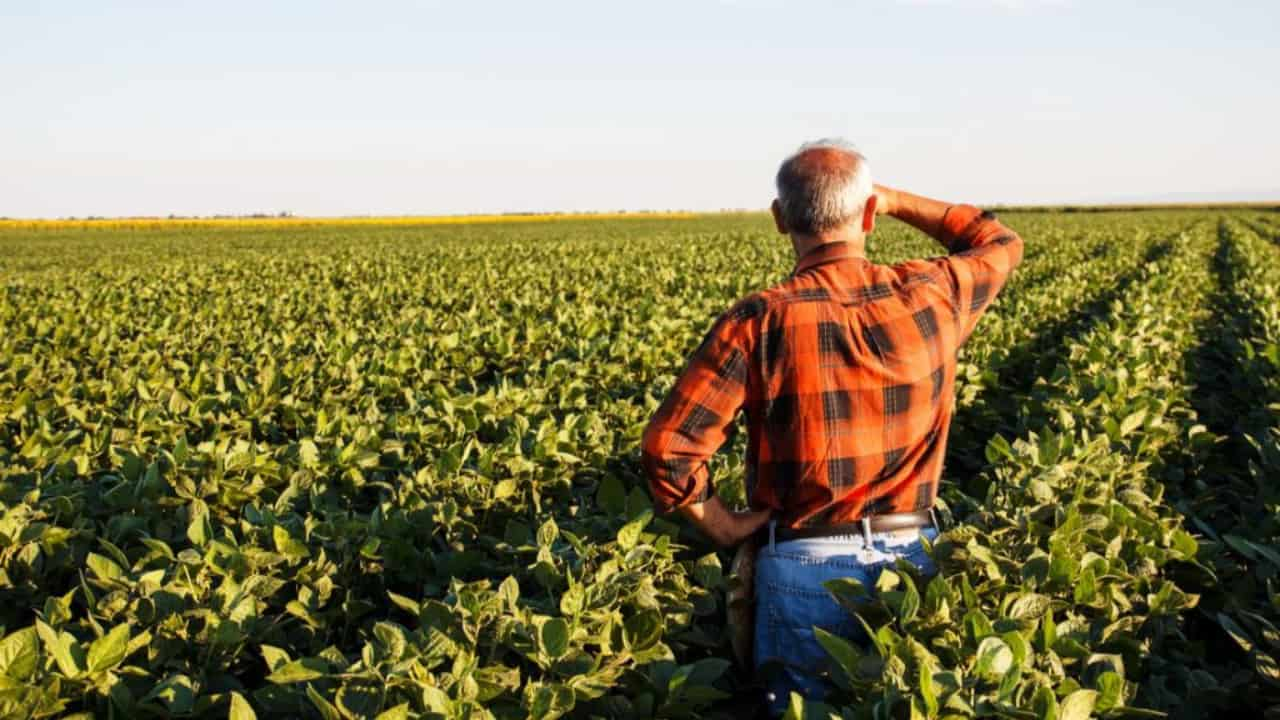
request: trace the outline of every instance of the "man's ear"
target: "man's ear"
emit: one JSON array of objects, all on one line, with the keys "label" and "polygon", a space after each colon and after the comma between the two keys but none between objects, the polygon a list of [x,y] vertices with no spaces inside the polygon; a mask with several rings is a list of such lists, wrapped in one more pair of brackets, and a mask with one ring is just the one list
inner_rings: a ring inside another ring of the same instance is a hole
[{"label": "man's ear", "polygon": [[782,215],[780,201],[776,199],[772,201],[770,208],[777,231],[781,234],[790,234]]},{"label": "man's ear", "polygon": [[865,234],[870,234],[874,228],[878,198],[874,193],[868,199],[864,207],[862,215],[862,229]]}]

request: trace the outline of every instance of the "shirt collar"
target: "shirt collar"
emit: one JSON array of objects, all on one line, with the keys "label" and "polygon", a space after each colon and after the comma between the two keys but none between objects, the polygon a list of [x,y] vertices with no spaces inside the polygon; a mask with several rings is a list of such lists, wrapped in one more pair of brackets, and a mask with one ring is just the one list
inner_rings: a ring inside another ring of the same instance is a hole
[{"label": "shirt collar", "polygon": [[857,253],[849,242],[838,241],[822,244],[812,249],[799,259],[792,274],[796,275],[819,265],[848,259],[867,260],[863,256]]}]

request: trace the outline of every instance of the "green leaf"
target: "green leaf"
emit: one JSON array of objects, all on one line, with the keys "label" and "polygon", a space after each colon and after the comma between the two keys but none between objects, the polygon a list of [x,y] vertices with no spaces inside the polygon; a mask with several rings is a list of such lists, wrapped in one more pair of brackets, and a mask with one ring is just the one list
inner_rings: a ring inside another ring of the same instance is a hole
[{"label": "green leaf", "polygon": [[306,689],[306,695],[319,712],[323,720],[345,720],[342,713],[327,699],[318,692],[313,685],[308,685]]},{"label": "green leaf", "polygon": [[228,720],[256,720],[257,716],[249,703],[239,692],[232,691],[229,696],[231,696]]},{"label": "green leaf", "polygon": [[936,717],[939,709],[939,695],[937,686],[933,677],[934,669],[928,662],[919,662],[918,667],[918,686],[920,695],[925,704],[925,709],[928,717]]},{"label": "green leaf", "polygon": [[85,560],[86,565],[95,577],[104,580],[118,580],[124,577],[125,574],[122,568],[112,560],[104,556],[89,552]]},{"label": "green leaf", "polygon": [[1113,417],[1108,417],[1103,420],[1102,426],[1108,438],[1114,441],[1119,441],[1122,437],[1120,429],[1120,426]]},{"label": "green leaf", "polygon": [[91,645],[87,656],[88,670],[93,673],[114,668],[122,662],[127,654],[131,632],[130,625],[122,624],[114,627],[104,636],[95,640]]},{"label": "green leaf", "polygon": [[982,640],[978,647],[974,672],[978,675],[991,679],[997,679],[1004,675],[1013,664],[1013,652],[1003,640],[996,636],[988,636]]},{"label": "green leaf", "polygon": [[[344,718],[370,718],[381,707],[385,689],[368,683],[348,683],[339,687],[337,691],[334,704]],[[470,682],[469,678],[463,682]]]},{"label": "green leaf", "polygon": [[1228,635],[1247,653],[1252,652],[1254,645],[1249,635],[1230,617],[1220,612],[1215,616],[1219,624]]},{"label": "green leaf", "polygon": [[1011,605],[1008,614],[1010,618],[1021,620],[1038,620],[1051,606],[1051,602],[1048,597],[1034,593],[1022,593]]},{"label": "green leaf", "polygon": [[877,578],[875,586],[876,592],[882,594],[894,591],[901,582],[901,578],[898,573],[885,567],[881,571]]},{"label": "green leaf", "polygon": [[617,535],[617,540],[619,547],[625,551],[633,549],[638,543],[644,529],[648,524],[652,517],[652,510],[643,510],[637,517],[629,522],[620,529]]},{"label": "green leaf", "polygon": [[38,667],[39,653],[39,641],[35,627],[27,627],[9,634],[0,641],[0,675],[14,680],[23,681],[30,677]]},{"label": "green leaf", "polygon": [[807,720],[806,705],[805,699],[798,692],[792,691],[789,696],[786,710],[782,717],[782,720]]},{"label": "green leaf", "polygon": [[1063,699],[1060,708],[1060,720],[1088,720],[1092,713],[1097,699],[1098,694],[1095,690],[1080,689],[1069,694]]},{"label": "green leaf", "polygon": [[1172,548],[1185,560],[1194,560],[1199,550],[1199,545],[1195,538],[1189,533],[1181,529],[1175,529],[1172,534]]},{"label": "green leaf", "polygon": [[1052,689],[1042,685],[1034,693],[1031,704],[1038,720],[1061,720],[1059,703]]},{"label": "green leaf", "polygon": [[559,530],[554,518],[548,518],[539,528],[537,532],[536,539],[539,547],[547,548],[552,546],[555,541],[559,536]]},{"label": "green leaf", "polygon": [[186,534],[191,543],[197,547],[204,547],[212,538],[213,530],[208,515],[207,505],[201,500],[192,500],[188,508],[189,522]]},{"label": "green leaf", "polygon": [[419,615],[420,611],[420,605],[415,601],[409,598],[397,594],[393,592],[388,591],[388,596],[392,603],[407,613],[415,617]]},{"label": "green leaf", "polygon": [[586,592],[583,585],[579,583],[571,585],[561,597],[559,605],[562,614],[569,617],[576,617],[584,610],[586,601]]},{"label": "green leaf", "polygon": [[660,640],[664,627],[664,622],[662,616],[657,610],[649,609],[640,612],[626,619],[624,623],[624,642],[631,651],[636,652],[650,648]]},{"label": "green leaf", "polygon": [[301,658],[285,664],[268,675],[267,680],[275,684],[287,684],[310,681],[326,676],[328,672],[328,664],[317,658]]},{"label": "green leaf", "polygon": [[290,655],[284,650],[270,645],[262,644],[259,649],[268,668],[273,671],[290,662]]},{"label": "green leaf", "polygon": [[166,677],[154,687],[142,698],[141,702],[148,702],[155,699],[159,699],[171,715],[189,714],[194,706],[196,693],[194,684],[189,677],[180,673],[175,673]]},{"label": "green leaf", "polygon": [[382,712],[375,717],[375,720],[408,720],[409,716],[409,703],[402,703]]},{"label": "green leaf", "polygon": [[505,602],[509,611],[513,613],[518,612],[518,603],[520,595],[520,590],[519,583],[514,576],[507,576],[499,585],[498,594]]},{"label": "green leaf", "polygon": [[1277,568],[1280,568],[1280,554],[1266,545],[1250,541],[1246,541],[1250,548],[1254,550],[1258,555],[1269,562]]},{"label": "green leaf", "polygon": [[813,630],[815,637],[819,643],[845,674],[852,683],[857,680],[856,672],[861,654],[853,645],[844,639],[815,626]]},{"label": "green leaf", "polygon": [[569,645],[570,634],[568,625],[563,618],[551,618],[542,625],[539,632],[539,639],[542,650],[551,658],[559,658],[567,652]]},{"label": "green leaf", "polygon": [[[1143,409],[1135,412],[1124,418],[1119,427],[1119,436],[1124,437],[1136,430],[1145,422],[1147,415],[1147,411]],[[1064,705],[1064,713],[1065,711],[1065,703]]]},{"label": "green leaf", "polygon": [[1123,706],[1123,678],[1116,672],[1108,671],[1100,674],[1095,683],[1098,694],[1095,710],[1100,713]]},{"label": "green leaf", "polygon": [[853,578],[839,578],[822,582],[823,586],[836,600],[843,608],[851,612],[857,612],[871,597],[866,587],[859,581]]},{"label": "green leaf", "polygon": [[420,689],[424,705],[429,712],[447,717],[452,715],[453,702],[443,690],[433,686],[425,686]]},{"label": "green leaf", "polygon": [[568,713],[574,706],[574,693],[570,688],[559,685],[545,685],[531,684],[525,688],[525,707],[531,720],[554,720]]},{"label": "green leaf", "polygon": [[1246,539],[1234,534],[1225,534],[1222,539],[1233,549],[1247,559],[1252,560],[1258,560],[1255,548]]},{"label": "green leaf", "polygon": [[628,516],[633,517],[639,513],[647,510],[651,512],[653,508],[652,503],[647,493],[641,486],[641,484],[633,484],[628,494],[626,512]]},{"label": "green leaf", "polygon": [[315,442],[310,439],[303,439],[299,444],[299,460],[304,467],[318,467],[320,458],[320,452]]},{"label": "green leaf", "polygon": [[1002,701],[1009,701],[1018,687],[1019,680],[1021,679],[1021,668],[1016,664],[1012,664],[1002,676],[996,694],[998,699]]},{"label": "green leaf", "polygon": [[987,637],[994,634],[994,627],[989,619],[977,608],[966,613],[962,619],[962,624],[968,637],[976,643]]},{"label": "green leaf", "polygon": [[1057,641],[1057,627],[1056,623],[1053,619],[1053,615],[1050,611],[1042,617],[1039,631],[1037,637],[1039,648],[1042,652],[1052,649]]},{"label": "green leaf", "polygon": [[985,453],[985,457],[988,463],[995,464],[1003,460],[1010,460],[1014,459],[1011,446],[1007,440],[1001,435],[997,433],[990,438],[986,446]]},{"label": "green leaf", "polygon": [[732,662],[723,658],[704,658],[693,663],[688,678],[688,683],[695,686],[708,686],[718,680],[733,667]]},{"label": "green leaf", "polygon": [[306,545],[291,536],[288,530],[278,524],[272,527],[272,536],[277,552],[293,560],[306,559],[310,557],[310,552]]},{"label": "green leaf", "polygon": [[375,624],[373,631],[385,650],[387,658],[397,662],[404,654],[408,644],[407,638],[404,628],[392,622],[384,621]]},{"label": "green leaf", "polygon": [[515,496],[518,493],[519,485],[518,481],[513,478],[508,478],[500,481],[494,486],[493,497],[496,501]]},{"label": "green leaf", "polygon": [[627,505],[626,493],[621,481],[616,475],[608,475],[601,482],[596,495],[597,504],[609,515],[618,516],[625,514]]},{"label": "green leaf", "polygon": [[902,577],[904,584],[904,589],[901,604],[899,610],[899,621],[904,624],[914,619],[918,612],[920,605],[920,596],[911,578],[904,574]]},{"label": "green leaf", "polygon": [[77,657],[83,657],[83,652],[73,636],[65,632],[56,631],[42,621],[36,620],[36,629],[45,647],[45,650],[53,656],[60,672],[68,678],[75,678],[80,676],[85,669]]}]

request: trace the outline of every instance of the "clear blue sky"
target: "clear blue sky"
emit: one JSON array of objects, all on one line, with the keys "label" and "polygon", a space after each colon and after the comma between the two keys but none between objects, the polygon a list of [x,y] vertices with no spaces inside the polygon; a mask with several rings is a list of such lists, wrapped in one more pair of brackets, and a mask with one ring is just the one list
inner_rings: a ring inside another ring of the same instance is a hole
[{"label": "clear blue sky", "polygon": [[603,2],[183,2],[0,1],[0,217],[278,211],[317,215],[605,209],[764,207],[772,197],[772,174],[781,158],[802,140],[839,134],[862,146],[878,179],[957,201],[1053,203],[1162,198],[1280,198],[1279,2],[1117,3],[1089,0],[807,2],[775,0]]}]

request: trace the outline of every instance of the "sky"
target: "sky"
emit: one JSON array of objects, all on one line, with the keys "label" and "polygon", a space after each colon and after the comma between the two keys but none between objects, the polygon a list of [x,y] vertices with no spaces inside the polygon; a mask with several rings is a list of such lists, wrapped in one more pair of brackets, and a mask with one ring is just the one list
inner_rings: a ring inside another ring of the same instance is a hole
[{"label": "sky", "polygon": [[320,1],[0,1],[0,217],[43,217],[290,212],[301,215],[446,214],[483,212],[762,208],[773,198],[772,178],[780,161],[802,141],[838,135],[861,147],[878,181],[956,202],[1046,204],[1155,200],[1280,199],[1279,3],[938,0],[648,0],[644,2]]}]

